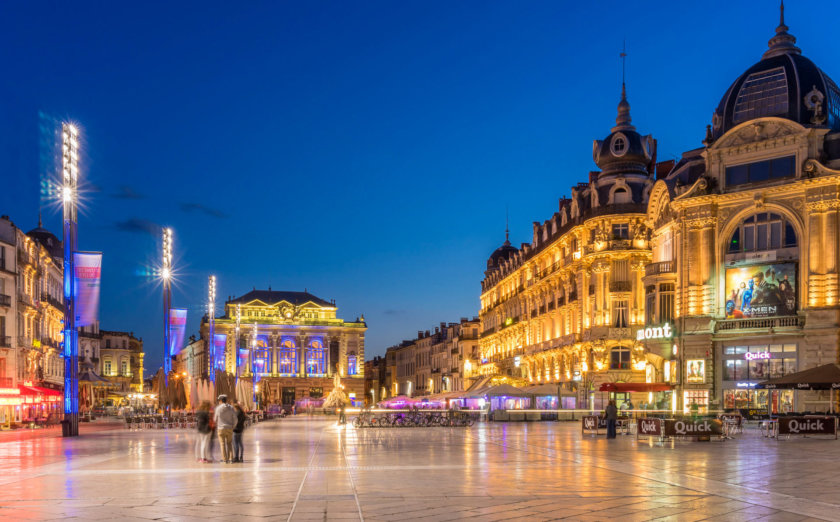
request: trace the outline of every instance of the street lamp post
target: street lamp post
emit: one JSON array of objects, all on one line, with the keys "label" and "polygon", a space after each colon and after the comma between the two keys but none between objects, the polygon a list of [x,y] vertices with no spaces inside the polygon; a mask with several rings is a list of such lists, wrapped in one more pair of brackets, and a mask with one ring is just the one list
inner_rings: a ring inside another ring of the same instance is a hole
[{"label": "street lamp post", "polygon": [[163,228],[162,265],[161,275],[163,282],[163,301],[164,323],[164,358],[163,363],[165,383],[168,385],[168,378],[172,364],[170,351],[170,342],[171,332],[170,319],[171,297],[172,261],[172,228]]},{"label": "street lamp post", "polygon": [[241,361],[240,358],[240,338],[241,316],[241,304],[236,304],[235,321],[235,361],[236,366],[235,371],[237,387],[239,383]]},{"label": "street lamp post", "polygon": [[216,353],[215,332],[215,309],[216,287],[216,277],[212,274],[208,279],[208,338],[210,349],[210,381],[215,383],[215,372],[218,365],[217,360],[218,354]]},{"label": "street lamp post", "polygon": [[65,371],[64,394],[64,425],[62,435],[66,437],[78,436],[79,430],[78,332],[76,328],[74,276],[74,253],[76,249],[77,233],[77,194],[79,145],[77,127],[65,122],[62,126],[62,169],[63,185],[62,190],[63,212],[64,262],[63,271],[64,293],[64,353]]}]

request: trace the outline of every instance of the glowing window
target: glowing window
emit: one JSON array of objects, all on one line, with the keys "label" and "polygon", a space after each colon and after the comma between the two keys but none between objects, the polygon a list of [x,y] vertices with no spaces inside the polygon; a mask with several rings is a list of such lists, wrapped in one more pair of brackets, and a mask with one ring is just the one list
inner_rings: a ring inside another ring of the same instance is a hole
[{"label": "glowing window", "polygon": [[313,340],[307,350],[306,367],[307,375],[326,375],[327,362],[326,359],[326,351],[321,340]]},{"label": "glowing window", "polygon": [[348,356],[348,375],[356,375],[358,374],[357,363],[357,358],[355,355],[352,355]]},{"label": "glowing window", "polygon": [[278,371],[281,375],[292,376],[296,375],[298,370],[297,351],[294,342],[290,339],[283,339],[281,343],[279,354],[278,367]]},{"label": "glowing window", "polygon": [[788,111],[788,92],[786,74],[783,67],[779,67],[767,71],[763,71],[751,74],[742,85],[735,103],[733,120],[737,123],[765,116],[783,114]]}]

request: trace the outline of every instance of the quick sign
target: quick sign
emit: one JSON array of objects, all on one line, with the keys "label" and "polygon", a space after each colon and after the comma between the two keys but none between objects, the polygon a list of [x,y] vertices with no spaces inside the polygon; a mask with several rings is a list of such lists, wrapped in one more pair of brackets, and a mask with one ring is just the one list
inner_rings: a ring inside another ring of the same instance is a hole
[{"label": "quick sign", "polygon": [[663,432],[662,427],[662,420],[655,418],[639,418],[637,426],[637,435],[658,436],[662,436]]},{"label": "quick sign", "polygon": [[651,339],[666,338],[671,338],[673,333],[670,323],[666,323],[660,327],[647,327],[637,331],[637,340],[639,341]]},{"label": "quick sign", "polygon": [[836,434],[837,428],[836,418],[827,416],[825,417],[780,417],[778,426],[779,428],[779,434],[796,435],[823,434],[831,435]]},{"label": "quick sign", "polygon": [[582,419],[582,430],[593,430],[597,431],[600,427],[606,427],[606,421],[599,416],[584,416]]},{"label": "quick sign", "polygon": [[756,353],[745,353],[744,358],[747,360],[751,360],[770,359],[771,357],[770,352],[760,352]]},{"label": "quick sign", "polygon": [[722,425],[721,421],[717,420],[689,421],[679,420],[665,420],[665,436],[699,436],[722,435]]}]

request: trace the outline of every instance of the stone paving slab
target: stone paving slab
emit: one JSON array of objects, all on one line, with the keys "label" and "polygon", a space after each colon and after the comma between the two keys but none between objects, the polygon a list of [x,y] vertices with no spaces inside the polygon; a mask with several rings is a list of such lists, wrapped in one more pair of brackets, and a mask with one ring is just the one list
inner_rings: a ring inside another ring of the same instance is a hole
[{"label": "stone paving slab", "polygon": [[810,439],[775,442],[748,431],[737,439],[718,443],[681,443],[653,444],[624,437],[609,441],[601,437],[582,437],[576,423],[528,423],[484,424],[469,428],[361,429],[336,426],[333,419],[289,418],[260,424],[245,433],[246,462],[242,464],[199,464],[193,458],[193,434],[185,431],[137,431],[117,430],[90,432],[77,439],[35,437],[0,440],[0,519],[5,520],[265,520],[619,520],[623,521],[772,520],[840,520],[840,441]]}]

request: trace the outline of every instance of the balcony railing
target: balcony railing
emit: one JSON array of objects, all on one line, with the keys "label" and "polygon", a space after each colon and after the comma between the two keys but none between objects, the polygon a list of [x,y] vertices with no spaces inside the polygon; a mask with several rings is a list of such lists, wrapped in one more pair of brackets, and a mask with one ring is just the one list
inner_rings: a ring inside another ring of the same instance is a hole
[{"label": "balcony railing", "polygon": [[666,273],[675,273],[675,265],[674,261],[664,261],[662,262],[651,263],[645,266],[645,276],[651,276]]},{"label": "balcony railing", "polygon": [[612,281],[609,285],[610,292],[627,292],[631,290],[632,286],[631,281]]},{"label": "balcony railing", "polygon": [[42,293],[41,298],[41,302],[45,302],[59,310],[63,310],[63,303],[58,299],[46,293]]},{"label": "balcony railing", "polygon": [[11,296],[3,294],[0,294],[0,306],[10,307],[11,305]]},{"label": "balcony railing", "polygon": [[717,330],[722,331],[746,329],[794,328],[804,328],[805,318],[798,316],[788,316],[786,317],[758,318],[743,319],[723,320],[717,322]]}]

